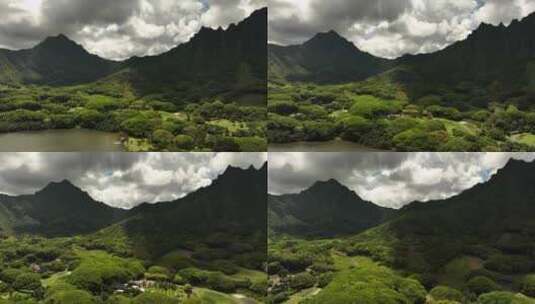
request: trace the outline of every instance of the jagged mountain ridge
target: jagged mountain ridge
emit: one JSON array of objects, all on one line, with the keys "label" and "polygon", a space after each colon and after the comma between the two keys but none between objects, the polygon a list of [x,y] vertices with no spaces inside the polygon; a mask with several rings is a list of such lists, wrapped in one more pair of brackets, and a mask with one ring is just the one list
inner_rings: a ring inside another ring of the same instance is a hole
[{"label": "jagged mountain ridge", "polygon": [[[348,41],[344,39],[326,40],[323,44],[324,48],[333,51],[331,56],[326,52],[323,57],[313,63],[322,65],[314,70],[307,68],[308,63],[303,58],[307,57],[307,43],[297,46],[270,46],[269,55],[269,81],[310,81],[324,83],[351,82],[378,75],[384,72],[389,72],[394,81],[406,86],[413,95],[419,95],[422,85],[434,87],[442,86],[456,86],[464,83],[485,87],[497,82],[506,87],[504,94],[510,94],[515,91],[533,88],[535,83],[535,40],[531,33],[535,23],[535,12],[520,21],[515,20],[507,27],[503,25],[495,26],[483,24],[465,39],[434,53],[415,55],[406,55],[393,60],[383,59],[370,55],[362,57],[362,53],[353,45],[353,51],[343,55],[333,56],[335,50],[345,45],[348,51],[351,47],[347,47]],[[365,68],[360,67],[354,58],[358,57],[367,58],[368,65],[364,64]],[[314,75],[322,72],[321,67],[328,70],[322,75]]]},{"label": "jagged mountain ridge", "polygon": [[[41,190],[32,195],[10,196],[0,195],[0,232],[4,234],[35,234],[47,236],[68,236],[93,233],[113,225],[121,225],[129,235],[141,235],[146,238],[157,238],[163,236],[172,236],[184,231],[195,233],[225,229],[241,231],[256,231],[255,229],[266,229],[265,208],[266,201],[267,165],[260,169],[250,168],[246,170],[230,167],[210,185],[189,194],[185,197],[174,201],[155,204],[142,204],[130,210],[114,208],[94,200],[85,192],[67,181],[51,183]],[[157,234],[152,233],[157,230]]]},{"label": "jagged mountain ridge", "polygon": [[138,94],[159,93],[165,89],[186,90],[183,83],[195,84],[204,83],[209,84],[210,92],[199,90],[201,95],[205,93],[215,95],[224,93],[226,94],[265,93],[267,66],[266,60],[267,54],[267,7],[256,11],[239,23],[231,25],[227,30],[203,28],[188,42],[179,45],[167,52],[156,56],[136,57],[120,62],[110,61],[88,53],[84,48],[63,35],[48,38],[33,48],[19,51],[0,50],[0,83],[17,85],[24,84],[33,84],[59,86],[82,84],[96,82],[119,82],[133,87]]},{"label": "jagged mountain ridge", "polygon": [[523,229],[535,229],[532,218],[535,213],[535,189],[531,186],[535,178],[535,163],[512,160],[486,182],[475,186],[447,199],[425,202],[413,202],[398,210],[383,208],[361,199],[353,192],[333,180],[317,183],[301,193],[278,196],[269,195],[268,200],[269,227],[272,232],[303,236],[317,236],[356,235],[367,229],[386,225],[393,235],[401,237],[414,234],[429,235],[490,235],[494,233],[499,235],[505,231]]}]

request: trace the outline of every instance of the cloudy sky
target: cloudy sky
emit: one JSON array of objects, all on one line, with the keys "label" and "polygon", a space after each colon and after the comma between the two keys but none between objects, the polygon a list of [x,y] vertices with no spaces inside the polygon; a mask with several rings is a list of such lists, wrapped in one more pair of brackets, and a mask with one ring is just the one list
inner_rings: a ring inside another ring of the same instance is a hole
[{"label": "cloudy sky", "polygon": [[208,185],[230,165],[246,169],[252,165],[259,169],[267,159],[267,153],[0,153],[0,193],[12,195],[29,194],[34,193],[53,181],[58,182],[66,179],[86,191],[95,199],[116,207],[129,208],[143,202],[152,203],[177,199],[197,189]]},{"label": "cloudy sky", "polygon": [[202,26],[215,27],[224,27],[242,20],[256,9],[266,6],[266,0],[94,0],[0,0],[0,48],[18,49],[31,47],[48,36],[55,36],[62,33],[81,44],[89,51],[109,59],[122,59],[137,55],[157,54],[168,50],[176,45],[188,41]]},{"label": "cloudy sky", "polygon": [[355,192],[362,198],[382,206],[397,208],[414,201],[425,201],[450,197],[489,179],[498,169],[503,167],[511,158],[529,161],[535,160],[535,153],[387,153],[269,153],[269,192],[273,194],[296,193],[308,188],[317,181],[323,181],[334,178]]},{"label": "cloudy sky", "polygon": [[323,32],[333,29],[352,41],[361,49],[377,56],[392,58],[408,53],[425,53],[439,50],[456,41],[464,39],[483,22],[497,25],[501,23],[508,24],[514,19],[522,18],[535,11],[535,0],[367,0],[269,0],[269,36],[270,42],[284,45],[300,43],[308,39],[318,32]]}]

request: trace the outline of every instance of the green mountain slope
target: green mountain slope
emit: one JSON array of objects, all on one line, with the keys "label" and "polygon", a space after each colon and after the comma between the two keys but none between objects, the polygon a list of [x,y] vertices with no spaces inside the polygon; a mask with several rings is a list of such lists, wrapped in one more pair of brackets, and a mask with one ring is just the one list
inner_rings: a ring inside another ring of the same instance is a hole
[{"label": "green mountain slope", "polygon": [[37,234],[47,236],[67,236],[92,232],[103,228],[111,223],[120,219],[126,215],[126,211],[110,207],[94,200],[86,193],[67,181],[57,183],[51,183],[41,190],[32,195],[24,195],[15,197],[4,195],[0,196],[0,226],[2,233],[9,234],[13,233],[20,234]]},{"label": "green mountain slope", "polygon": [[[533,274],[535,270],[535,223],[532,218],[535,213],[535,190],[532,185],[535,178],[535,163],[527,163],[520,161],[511,161],[488,181],[451,198],[423,203],[416,202],[392,213],[385,222],[362,232],[355,230],[354,235],[339,235],[330,239],[272,236],[269,255],[270,295],[272,301],[291,303],[304,300],[308,303],[345,303],[352,302],[375,303],[380,299],[386,303],[456,303],[460,304],[513,303],[533,303]],[[359,216],[348,208],[346,217]],[[332,206],[327,197],[323,198],[326,206]],[[329,217],[328,208],[324,208],[325,217]]]},{"label": "green mountain slope", "polygon": [[117,64],[113,62],[88,53],[84,48],[63,35],[55,37],[49,37],[35,47],[31,49],[16,51],[0,50],[0,56],[6,59],[5,65],[0,65],[0,82],[9,83],[26,83],[58,86],[85,83],[94,81],[108,74],[113,71]]},{"label": "green mountain slope", "polygon": [[424,55],[412,56],[406,56],[398,60],[398,64],[410,66],[412,70],[430,85],[437,85],[441,84],[455,86],[465,83],[464,86],[470,89],[470,85],[488,86],[495,82],[502,86],[503,94],[510,94],[514,91],[525,90],[525,86],[531,81],[531,76],[528,72],[528,65],[532,64],[535,59],[535,40],[530,32],[535,25],[535,13],[520,21],[515,20],[507,27],[502,24],[498,26],[483,24],[465,40],[456,43],[439,52]]},{"label": "green mountain slope", "polygon": [[196,94],[226,95],[230,97],[236,94],[265,94],[265,90],[267,67],[266,63],[267,49],[265,42],[267,38],[266,26],[267,22],[267,8],[255,11],[250,17],[235,25],[231,25],[226,31],[220,28],[216,30],[204,28],[187,43],[178,46],[166,53],[156,56],[129,59],[121,66],[133,74],[130,78],[136,80],[132,82],[133,86],[142,91],[157,93],[156,88],[163,86],[174,86],[182,84],[178,91],[189,89],[186,85],[197,86]]},{"label": "green mountain slope", "polygon": [[288,234],[300,236],[333,236],[343,234],[353,234],[378,225],[383,222],[393,210],[383,208],[361,199],[352,191],[334,180],[323,182],[318,182],[308,189],[300,193],[277,196],[270,195],[268,199],[269,229],[275,233]]},{"label": "green mountain slope", "polygon": [[[137,207],[129,211],[128,218],[109,229],[115,232],[119,231],[119,237],[126,238],[133,247],[135,251],[152,257],[161,255],[184,245],[187,241],[203,239],[224,246],[241,243],[247,247],[254,243],[256,248],[265,248],[266,244],[267,222],[266,213],[267,169],[265,165],[260,171],[252,167],[246,170],[231,167],[210,185],[176,201],[153,205],[145,204]],[[107,231],[105,230],[97,234],[97,238],[101,236],[106,237]]]},{"label": "green mountain slope", "polygon": [[321,83],[331,83],[355,81],[362,80],[386,70],[389,66],[389,60],[378,58],[359,50],[354,44],[343,38],[333,31],[318,34],[308,41],[300,45],[286,46],[269,45],[268,64],[269,68],[269,72],[268,76],[271,81],[309,81]]}]

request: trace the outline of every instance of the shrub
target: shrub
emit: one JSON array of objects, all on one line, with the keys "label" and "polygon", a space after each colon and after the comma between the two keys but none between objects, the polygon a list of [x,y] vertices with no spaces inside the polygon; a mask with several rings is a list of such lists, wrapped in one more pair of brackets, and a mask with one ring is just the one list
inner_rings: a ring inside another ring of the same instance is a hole
[{"label": "shrub", "polygon": [[527,275],[521,280],[520,285],[520,291],[524,294],[531,297],[535,297],[535,274],[529,274],[531,275]]},{"label": "shrub", "polygon": [[434,300],[448,300],[453,301],[462,302],[464,297],[462,293],[456,289],[445,286],[437,286],[431,290],[429,294],[433,297]]},{"label": "shrub", "polygon": [[178,148],[184,150],[192,150],[194,147],[194,140],[191,136],[187,135],[179,135],[175,137],[175,143]]},{"label": "shrub", "polygon": [[334,276],[335,275],[331,272],[326,272],[328,273],[322,273],[322,274],[318,276],[318,286],[319,288],[323,288],[329,284],[332,280]]},{"label": "shrub", "polygon": [[222,273],[216,272],[212,273],[209,273],[207,278],[206,283],[210,288],[221,292],[229,293],[235,291],[237,287],[236,282]]},{"label": "shrub", "polygon": [[101,122],[105,119],[105,115],[95,110],[82,109],[78,114],[78,119],[80,123],[80,125],[84,128],[94,129],[98,127]]},{"label": "shrub", "polygon": [[152,137],[152,142],[159,148],[167,148],[173,145],[175,141],[175,138],[172,133],[166,130],[157,130],[153,132]]},{"label": "shrub", "polygon": [[59,291],[54,293],[46,298],[44,302],[46,304],[62,304],[67,303],[88,304],[96,304],[97,302],[95,298],[89,293],[85,291],[79,290],[65,290]]},{"label": "shrub", "polygon": [[250,152],[267,151],[267,148],[268,144],[266,139],[265,138],[257,137],[240,137],[233,139],[238,143],[239,147],[239,151],[246,152]]},{"label": "shrub", "polygon": [[24,273],[23,272],[22,270],[9,268],[4,270],[0,273],[0,280],[10,284],[14,283],[18,276]]},{"label": "shrub", "polygon": [[496,291],[498,292],[493,292],[481,295],[478,298],[478,304],[534,304],[534,300],[508,292],[504,292]]},{"label": "shrub", "polygon": [[208,278],[208,273],[205,271],[193,267],[189,267],[181,270],[178,272],[185,280],[191,284],[196,285],[202,284],[206,282]]},{"label": "shrub", "polygon": [[336,135],[336,128],[334,124],[329,122],[306,121],[303,125],[304,132],[305,136],[305,140],[310,141],[326,141],[334,139]]},{"label": "shrub", "polygon": [[227,275],[232,275],[238,273],[239,269],[240,268],[233,263],[227,260],[216,260],[218,261],[214,261],[211,265],[214,269],[222,272]]},{"label": "shrub", "polygon": [[467,286],[468,290],[476,294],[477,295],[479,295],[493,291],[497,291],[501,289],[499,285],[497,284],[492,280],[486,277],[482,276],[477,276],[467,281]]},{"label": "shrub", "polygon": [[238,152],[240,151],[240,147],[238,143],[231,137],[221,137],[217,136],[215,139],[213,146],[213,150],[219,152]]},{"label": "shrub", "polygon": [[424,304],[426,301],[426,297],[427,293],[424,287],[417,280],[411,279],[405,279],[401,281],[399,288],[398,286],[398,291],[402,294],[406,296],[410,303],[419,304]]},{"label": "shrub", "polygon": [[179,274],[176,274],[173,279],[173,282],[176,284],[182,285],[186,284],[187,281]]},{"label": "shrub", "polygon": [[147,137],[152,132],[153,128],[153,123],[148,119],[142,116],[136,116],[125,121],[121,123],[121,129],[128,133],[130,135],[138,137]]},{"label": "shrub", "polygon": [[145,278],[156,281],[166,281],[170,279],[171,275],[168,269],[160,266],[151,266],[147,271],[145,274]]},{"label": "shrub", "polygon": [[396,101],[390,101],[382,100],[373,96],[367,95],[357,96],[353,105],[350,110],[351,114],[368,118],[372,118],[380,116],[394,113],[398,113],[402,110],[402,106],[400,102]]},{"label": "shrub", "polygon": [[398,150],[405,151],[435,151],[441,147],[446,141],[447,143],[448,136],[447,132],[443,131],[430,132],[425,130],[417,129],[411,129],[401,133],[393,137],[393,142]]},{"label": "shrub", "polygon": [[141,294],[134,298],[135,299],[131,302],[134,304],[152,304],[156,303],[161,304],[177,304],[178,302],[177,300],[172,297],[160,293],[146,292]]},{"label": "shrub", "polygon": [[355,142],[360,142],[373,127],[373,125],[370,121],[363,117],[359,116],[352,116],[344,119],[340,122],[342,130],[342,137],[343,139]]},{"label": "shrub", "polygon": [[312,120],[317,120],[326,118],[328,116],[328,112],[322,107],[317,105],[304,105],[299,107],[299,112],[303,114],[307,117]]},{"label": "shrub", "polygon": [[289,115],[297,112],[298,108],[296,104],[294,102],[290,101],[273,101],[275,102],[270,102],[268,105],[268,111],[274,113],[282,115]]},{"label": "shrub", "polygon": [[533,261],[523,256],[503,255],[493,255],[486,261],[484,265],[487,269],[498,272],[508,274],[528,273],[533,267]]},{"label": "shrub", "polygon": [[303,272],[305,273],[300,273],[295,275],[290,278],[290,280],[289,284],[291,288],[298,290],[306,289],[314,286],[316,282],[314,276],[307,272]]},{"label": "shrub", "polygon": [[454,120],[458,120],[462,119],[462,114],[456,108],[448,107],[444,107],[436,105],[434,105],[427,107],[426,110],[431,113],[435,116],[438,117],[442,117],[448,119]]},{"label": "shrub", "polygon": [[41,288],[41,279],[39,275],[38,274],[30,273],[23,273],[17,277],[13,284],[13,288],[17,290],[30,290],[34,291],[40,288]]}]

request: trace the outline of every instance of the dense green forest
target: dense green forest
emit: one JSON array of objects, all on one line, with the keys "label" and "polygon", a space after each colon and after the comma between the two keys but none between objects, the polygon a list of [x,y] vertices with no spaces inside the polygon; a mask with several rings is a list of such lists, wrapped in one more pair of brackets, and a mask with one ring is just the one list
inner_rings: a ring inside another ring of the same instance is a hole
[{"label": "dense green forest", "polygon": [[[414,202],[398,210],[383,208],[362,200],[356,194],[335,181],[321,182],[298,194],[268,197],[269,220],[268,257],[269,288],[268,303],[388,303],[435,304],[439,303],[508,304],[535,304],[535,255],[534,191],[531,185],[535,177],[535,164],[518,161],[512,161],[486,183],[477,185],[451,198],[423,203]],[[319,205],[322,201],[325,206],[318,212],[309,212],[308,204]]]},{"label": "dense green forest", "polygon": [[188,42],[157,56],[136,57],[120,62],[107,60],[88,53],[84,48],[65,36],[49,37],[32,49],[13,51],[0,49],[0,132],[30,131],[81,128],[121,133],[121,140],[127,151],[265,151],[267,144],[265,131],[266,127],[266,32],[267,8],[255,12],[248,18],[226,30],[204,28]]},{"label": "dense green forest", "polygon": [[288,143],[302,141],[319,141],[344,140],[383,150],[412,151],[530,151],[535,149],[535,49],[530,31],[535,24],[535,13],[520,21],[515,21],[507,27],[483,24],[466,39],[435,53],[412,56],[407,55],[393,60],[378,58],[363,52],[335,32],[321,33],[301,45],[285,46],[270,45],[268,52],[268,138],[270,143]]},{"label": "dense green forest", "polygon": [[31,195],[0,197],[0,303],[224,303],[235,304],[264,302],[267,285],[267,276],[264,270],[266,258],[266,189],[267,167],[250,169],[230,168],[209,186],[198,190],[179,200],[154,204],[143,204],[129,210],[114,208],[93,200],[89,195],[67,181],[51,183],[43,189]]}]

